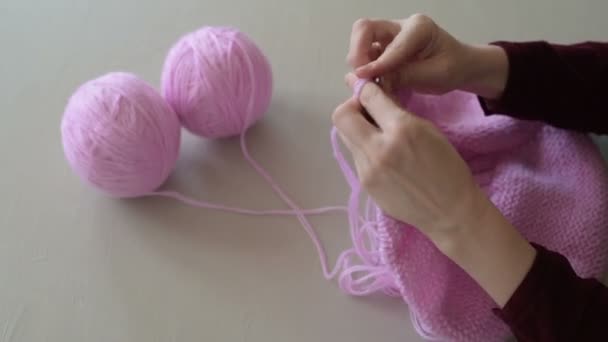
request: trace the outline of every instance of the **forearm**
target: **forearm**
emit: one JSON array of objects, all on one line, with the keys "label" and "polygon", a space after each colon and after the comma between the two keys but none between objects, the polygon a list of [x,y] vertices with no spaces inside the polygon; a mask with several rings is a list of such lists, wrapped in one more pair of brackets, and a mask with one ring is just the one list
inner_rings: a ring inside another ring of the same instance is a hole
[{"label": "forearm", "polygon": [[463,84],[463,90],[476,94],[486,99],[491,100],[499,99],[502,95],[506,86],[509,74],[509,61],[506,53],[500,46],[486,45],[465,45],[465,50],[467,55],[463,73],[466,75]]},{"label": "forearm", "polygon": [[525,277],[534,261],[536,251],[523,237],[484,196],[480,194],[482,201],[486,201],[480,212],[475,215],[455,224],[461,226],[448,235],[441,235],[430,237],[440,250],[462,268],[489,294],[500,307],[504,306]]},{"label": "forearm", "polygon": [[578,276],[565,257],[555,252],[550,251],[536,244],[537,256],[525,279],[502,310],[494,310],[495,314],[507,324],[518,341],[526,342],[561,341],[608,341],[608,329],[606,329],[606,317],[608,317],[608,289],[597,280],[591,278],[583,279]]},{"label": "forearm", "polygon": [[537,120],[562,128],[603,134],[608,133],[608,117],[604,102],[604,92],[605,84],[608,79],[608,43],[589,42],[571,45],[558,45],[540,41],[516,43],[510,42],[499,42],[484,46],[467,46],[468,62],[463,68],[467,77],[461,89],[478,94],[482,105],[486,114],[500,113],[522,119]]}]

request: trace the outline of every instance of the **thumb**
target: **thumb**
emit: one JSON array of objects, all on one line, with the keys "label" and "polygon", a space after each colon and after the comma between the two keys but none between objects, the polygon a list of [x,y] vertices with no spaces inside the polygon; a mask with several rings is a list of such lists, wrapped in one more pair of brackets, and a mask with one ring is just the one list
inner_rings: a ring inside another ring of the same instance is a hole
[{"label": "thumb", "polygon": [[421,52],[431,44],[436,30],[434,22],[429,18],[423,15],[414,15],[406,20],[403,24],[401,30],[392,42],[388,45],[383,53],[376,60],[358,68],[355,72],[359,78],[372,78],[390,72],[404,63],[415,58],[417,54]]}]

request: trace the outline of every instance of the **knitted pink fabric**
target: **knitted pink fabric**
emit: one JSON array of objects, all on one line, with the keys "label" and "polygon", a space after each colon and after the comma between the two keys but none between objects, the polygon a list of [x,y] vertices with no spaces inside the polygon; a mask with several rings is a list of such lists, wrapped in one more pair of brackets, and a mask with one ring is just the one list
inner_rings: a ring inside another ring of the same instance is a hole
[{"label": "knitted pink fabric", "polygon": [[[605,166],[597,148],[587,136],[554,128],[539,123],[522,121],[499,115],[485,117],[476,97],[468,93],[454,92],[443,96],[413,95],[402,98],[403,105],[412,112],[434,122],[446,135],[470,166],[475,178],[493,202],[517,229],[528,239],[566,256],[579,275],[585,277],[601,277],[608,260],[608,179]],[[368,237],[379,255],[376,261],[363,260],[365,264],[374,263],[376,276],[384,279],[382,290],[388,293],[397,291],[409,306],[413,321],[419,333],[429,339],[456,341],[504,341],[509,335],[508,329],[490,310],[496,306],[492,300],[466,273],[440,252],[427,238],[414,228],[384,215],[375,207],[377,215],[373,230]]]}]

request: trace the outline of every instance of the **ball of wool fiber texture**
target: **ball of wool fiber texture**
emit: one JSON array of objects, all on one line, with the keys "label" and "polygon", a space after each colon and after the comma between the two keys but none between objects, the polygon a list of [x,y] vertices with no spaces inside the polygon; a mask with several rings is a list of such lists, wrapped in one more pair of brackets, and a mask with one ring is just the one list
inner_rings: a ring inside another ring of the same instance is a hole
[{"label": "ball of wool fiber texture", "polygon": [[110,195],[120,197],[137,197],[155,190],[166,180],[175,165],[180,141],[180,124],[177,116],[156,90],[133,74],[115,72],[87,82],[78,88],[71,97],[65,110],[61,125],[62,141],[65,155],[73,171],[89,184]]},{"label": "ball of wool fiber texture", "polygon": [[163,68],[161,81],[162,95],[179,116],[183,126],[193,133],[208,138],[220,138],[241,134],[262,117],[269,107],[272,95],[272,74],[270,64],[262,52],[251,39],[237,29],[228,27],[204,27],[183,37],[170,49]]}]

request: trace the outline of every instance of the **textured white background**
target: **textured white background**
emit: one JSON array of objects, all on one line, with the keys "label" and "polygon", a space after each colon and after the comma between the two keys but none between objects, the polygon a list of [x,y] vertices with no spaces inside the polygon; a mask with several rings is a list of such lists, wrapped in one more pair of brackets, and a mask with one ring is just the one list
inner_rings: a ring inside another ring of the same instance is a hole
[{"label": "textured white background", "polygon": [[[520,1],[476,0],[447,1],[431,0],[299,0],[146,0],[0,0],[0,158],[0,341],[147,341],[418,341],[403,303],[380,296],[360,300],[343,295],[334,283],[323,280],[312,244],[294,218],[251,218],[191,208],[170,200],[152,199],[125,201],[110,199],[81,184],[64,163],[58,126],[67,97],[82,82],[112,70],[132,70],[157,87],[161,66],[167,49],[182,34],[203,25],[230,24],[241,28],[256,40],[271,60],[276,80],[273,103],[266,118],[250,132],[250,149],[298,202],[307,207],[343,203],[348,190],[332,158],[328,142],[331,110],[349,94],[342,83],[350,26],[357,17],[402,17],[417,12],[427,12],[458,37],[470,41],[546,39],[563,42],[606,38],[608,2],[555,0]],[[167,187],[207,200],[258,209],[283,207],[262,180],[243,162],[236,141],[209,142],[185,136],[178,166]],[[346,220],[338,215],[314,219],[333,258],[348,244]]]}]

